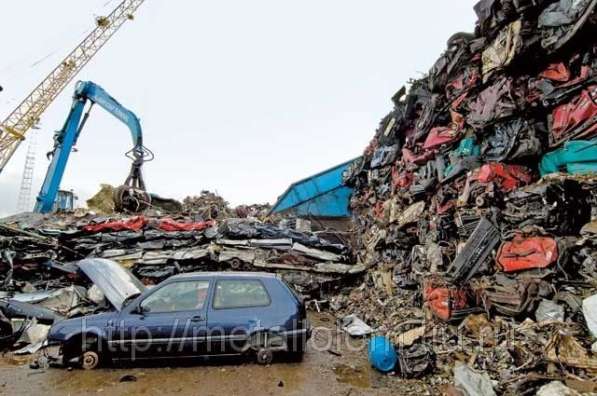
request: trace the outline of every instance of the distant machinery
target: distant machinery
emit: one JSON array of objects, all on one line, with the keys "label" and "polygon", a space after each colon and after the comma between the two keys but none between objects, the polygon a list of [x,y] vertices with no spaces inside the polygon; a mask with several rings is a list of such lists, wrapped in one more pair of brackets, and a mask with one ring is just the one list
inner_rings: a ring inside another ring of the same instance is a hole
[{"label": "distant machinery", "polygon": [[[151,196],[145,192],[145,185],[142,174],[142,163],[153,159],[153,153],[144,147],[142,129],[138,117],[112,97],[101,87],[92,82],[77,82],[72,106],[63,128],[54,135],[54,147],[51,153],[52,159],[35,205],[35,212],[46,213],[54,211],[58,196],[59,208],[63,203],[67,205],[70,199],[65,192],[59,194],[60,185],[71,153],[88,119],[92,107],[97,104],[125,124],[129,129],[133,142],[133,147],[126,155],[133,161],[130,172],[123,186],[116,189],[114,199],[117,209],[135,212],[145,210],[151,204]],[[88,111],[83,113],[87,104],[89,104]]]},{"label": "distant machinery", "polygon": [[[29,130],[38,123],[42,114],[66,86],[120,28],[126,21],[134,19],[134,13],[145,0],[123,0],[108,16],[96,18],[96,28],[46,77],[19,105],[0,125],[0,175],[17,149],[24,139]],[[20,195],[31,191],[31,179],[29,173],[33,174],[34,162],[29,162],[25,167]],[[28,198],[24,196],[18,201],[27,202]]]}]

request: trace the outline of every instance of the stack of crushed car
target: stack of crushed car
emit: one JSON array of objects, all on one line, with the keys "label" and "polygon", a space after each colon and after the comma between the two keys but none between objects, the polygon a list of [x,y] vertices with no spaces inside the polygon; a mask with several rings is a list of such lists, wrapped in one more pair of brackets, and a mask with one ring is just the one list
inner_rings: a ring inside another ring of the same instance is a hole
[{"label": "stack of crushed car", "polygon": [[317,297],[324,291],[337,286],[343,279],[359,272],[359,266],[352,265],[348,248],[340,243],[331,242],[313,233],[306,233],[280,227],[251,218],[230,218],[219,221],[211,220],[198,221],[189,216],[158,217],[147,214],[129,217],[115,214],[103,216],[83,212],[66,214],[43,215],[27,213],[0,220],[0,347],[8,347],[16,343],[24,343],[23,353],[32,352],[40,345],[51,323],[63,317],[79,316],[110,308],[108,296],[81,265],[83,259],[90,258],[108,259],[128,269],[145,284],[155,284],[175,274],[184,272],[240,270],[274,272],[278,273],[301,293]]},{"label": "stack of crushed car", "polygon": [[[404,87],[392,98],[394,107],[380,125],[363,156],[345,173],[345,183],[355,189],[350,203],[359,232],[356,254],[358,263],[368,269],[364,285],[334,298],[332,306],[341,312],[357,314],[403,348],[398,370],[408,377],[430,373],[463,376],[454,380],[466,393],[466,381],[497,380],[497,390],[521,394],[551,380],[591,381],[597,374],[597,319],[597,16],[595,0],[481,0],[475,7],[478,18],[475,34],[456,33],[448,41],[448,47],[424,78],[411,81],[408,91]],[[429,348],[435,350],[437,369],[429,368]],[[469,364],[467,369],[452,370],[456,360]]]}]

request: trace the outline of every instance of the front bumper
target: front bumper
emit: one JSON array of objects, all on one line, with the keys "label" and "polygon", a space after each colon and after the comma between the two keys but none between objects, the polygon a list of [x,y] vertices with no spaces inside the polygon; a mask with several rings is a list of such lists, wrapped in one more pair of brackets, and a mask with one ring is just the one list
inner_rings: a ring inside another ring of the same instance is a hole
[{"label": "front bumper", "polygon": [[65,365],[62,344],[59,342],[49,342],[47,339],[42,346],[41,353],[41,357],[45,359],[50,366],[57,366],[61,367]]}]

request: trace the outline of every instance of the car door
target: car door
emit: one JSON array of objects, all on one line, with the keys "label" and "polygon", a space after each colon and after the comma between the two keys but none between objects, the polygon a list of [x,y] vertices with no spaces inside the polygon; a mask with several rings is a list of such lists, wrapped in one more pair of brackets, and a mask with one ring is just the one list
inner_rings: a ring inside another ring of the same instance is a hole
[{"label": "car door", "polygon": [[259,279],[245,278],[221,278],[216,280],[213,289],[209,312],[208,323],[209,330],[208,335],[208,351],[213,354],[230,354],[241,353],[248,339],[248,335],[262,327],[261,318],[263,312],[272,302],[266,287]]},{"label": "car door", "polygon": [[144,358],[153,358],[177,356],[192,356],[204,353],[207,329],[207,300],[209,292],[210,280],[206,278],[198,279],[179,279],[158,287],[143,298],[135,309],[118,323],[117,333],[121,334],[119,357],[131,359]]}]

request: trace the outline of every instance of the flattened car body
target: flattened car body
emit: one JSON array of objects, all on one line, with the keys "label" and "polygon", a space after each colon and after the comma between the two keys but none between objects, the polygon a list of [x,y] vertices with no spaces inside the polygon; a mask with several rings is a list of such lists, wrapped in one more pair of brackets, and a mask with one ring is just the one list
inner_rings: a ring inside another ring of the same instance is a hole
[{"label": "flattened car body", "polygon": [[557,146],[567,140],[581,138],[590,138],[597,135],[597,85],[592,85],[583,91],[568,103],[559,106],[553,110],[550,140],[551,146]]},{"label": "flattened car body", "polygon": [[436,287],[429,283],[425,288],[423,293],[425,304],[431,311],[433,315],[444,321],[449,321],[458,317],[458,313],[466,309],[468,305],[467,302],[467,296],[466,291],[448,287]]},{"label": "flattened car body", "polygon": [[501,246],[498,252],[496,261],[504,272],[514,272],[523,270],[545,268],[555,263],[558,257],[558,248],[555,239],[548,237],[529,237],[527,238],[517,235],[512,241],[504,242]]},{"label": "flattened car body", "polygon": [[597,173],[597,139],[591,140],[579,140],[566,142],[562,148],[546,154],[542,158],[539,168],[542,176],[553,173],[564,171],[573,174],[582,174]]}]

